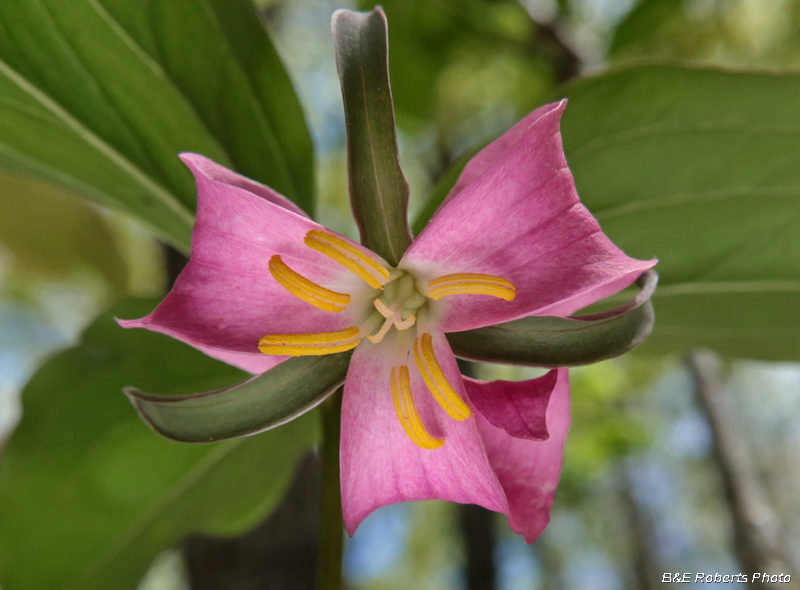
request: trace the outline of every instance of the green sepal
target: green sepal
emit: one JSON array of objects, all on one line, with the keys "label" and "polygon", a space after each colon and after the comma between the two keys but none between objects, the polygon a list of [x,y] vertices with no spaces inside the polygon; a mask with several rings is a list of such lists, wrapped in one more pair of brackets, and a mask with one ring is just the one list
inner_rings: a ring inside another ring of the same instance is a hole
[{"label": "green sepal", "polygon": [[652,330],[655,317],[650,299],[659,280],[656,271],[650,270],[642,274],[637,282],[642,289],[634,299],[619,307],[599,314],[568,318],[533,316],[484,328],[447,334],[447,338],[456,356],[475,361],[542,367],[560,367],[590,364],[622,355],[644,342]]},{"label": "green sepal", "polygon": [[163,436],[181,442],[211,442],[254,434],[286,423],[316,406],[344,382],[352,352],[331,355],[290,358],[262,374],[239,384],[219,390],[186,395],[161,395],[145,393],[133,387],[126,388],[125,392],[146,423]]},{"label": "green sepal", "polygon": [[409,185],[400,165],[395,125],[394,110],[389,79],[387,21],[381,8],[365,13],[341,10],[334,14],[332,23],[338,72],[340,77],[347,127],[348,149],[348,184],[353,214],[359,228],[362,244],[382,257],[393,266],[397,265],[411,242],[407,216]]}]

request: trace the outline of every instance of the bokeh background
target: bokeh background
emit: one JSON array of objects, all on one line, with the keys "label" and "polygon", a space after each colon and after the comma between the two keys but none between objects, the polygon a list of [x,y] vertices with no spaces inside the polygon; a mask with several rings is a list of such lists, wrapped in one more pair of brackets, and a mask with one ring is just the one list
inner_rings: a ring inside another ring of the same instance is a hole
[{"label": "bokeh background", "polygon": [[[389,19],[391,71],[403,165],[412,187],[411,219],[420,211],[424,199],[460,156],[493,138],[535,107],[557,96],[557,88],[577,76],[633,60],[665,59],[735,68],[790,69],[800,66],[800,0],[386,0],[383,4]],[[510,532],[500,516],[494,523],[497,590],[649,590],[663,572],[739,572],[734,547],[733,521],[708,420],[697,398],[695,381],[683,355],[656,356],[645,349],[619,359],[572,370],[573,427],[568,441],[563,476],[548,529],[531,547]],[[164,249],[146,229],[126,216],[93,206],[41,182],[0,171],[0,442],[11,433],[20,415],[19,392],[45,358],[75,343],[84,327],[110,305],[128,296],[158,296],[168,284]],[[737,437],[749,454],[760,487],[780,524],[786,558],[798,568],[800,555],[800,364],[724,358],[721,365],[724,403]],[[261,10],[303,103],[317,152],[318,218],[334,229],[357,240],[346,195],[344,120],[330,32],[330,14],[338,7],[369,9],[372,4],[325,0],[261,0]],[[345,575],[351,590],[466,589],[465,548],[457,507],[440,501],[389,506],[372,514],[346,546]],[[182,590],[190,587],[178,548],[157,557],[139,590]],[[529,370],[478,366],[480,377],[522,379],[535,373]]]}]

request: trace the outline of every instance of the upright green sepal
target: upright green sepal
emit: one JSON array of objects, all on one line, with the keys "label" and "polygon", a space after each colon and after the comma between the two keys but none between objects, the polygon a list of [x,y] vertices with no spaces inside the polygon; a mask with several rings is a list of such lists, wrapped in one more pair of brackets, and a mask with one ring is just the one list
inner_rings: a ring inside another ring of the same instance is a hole
[{"label": "upright green sepal", "polygon": [[351,353],[345,353],[315,357],[306,356],[290,358],[262,374],[237,385],[213,391],[186,395],[161,395],[145,393],[131,387],[124,390],[147,424],[165,437],[182,442],[211,442],[258,433],[290,421],[317,405],[345,381]]},{"label": "upright green sepal", "polygon": [[620,356],[644,342],[653,329],[655,317],[653,308],[650,300],[657,286],[658,276],[654,270],[648,270],[640,276],[637,283],[642,289],[637,296],[620,307],[598,314],[568,318],[544,316],[533,316],[484,328],[447,334],[448,341],[456,355],[469,360],[541,367],[557,367],[585,365]]},{"label": "upright green sepal", "polygon": [[347,125],[348,147],[348,182],[352,209],[364,245],[384,258],[392,265],[397,265],[411,241],[407,218],[409,185],[400,165],[388,68],[388,41],[386,17],[381,8],[365,13],[341,10],[334,14],[332,23],[338,71],[341,83]]}]

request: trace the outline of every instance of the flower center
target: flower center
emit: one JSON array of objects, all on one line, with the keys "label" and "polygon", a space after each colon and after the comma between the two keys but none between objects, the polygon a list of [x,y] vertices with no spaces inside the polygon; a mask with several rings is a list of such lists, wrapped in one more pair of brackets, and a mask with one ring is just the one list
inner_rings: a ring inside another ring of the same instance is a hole
[{"label": "flower center", "polygon": [[385,320],[381,328],[377,334],[368,336],[369,340],[375,344],[380,343],[393,325],[400,331],[406,330],[414,325],[419,314],[419,310],[426,304],[427,298],[416,289],[414,278],[409,274],[402,274],[400,277],[384,286],[384,293],[373,301],[373,305]]},{"label": "flower center", "polygon": [[[416,324],[429,299],[436,301],[444,297],[461,294],[477,294],[493,296],[509,301],[515,298],[516,290],[513,284],[505,278],[487,274],[459,273],[440,276],[421,286],[410,273],[387,266],[340,237],[322,230],[310,230],[304,238],[305,245],[321,253],[352,272],[372,288],[383,291],[372,303],[376,310],[361,325],[334,332],[310,334],[277,334],[264,336],[259,342],[259,350],[265,354],[298,356],[331,354],[354,349],[365,337],[375,344],[382,341],[393,326],[399,331],[407,330]],[[277,282],[294,296],[322,310],[336,313],[344,311],[353,300],[350,294],[337,292],[319,285],[290,268],[279,255],[274,255],[269,262],[269,272]]]},{"label": "flower center", "polygon": [[[408,272],[385,266],[365,252],[339,237],[321,230],[312,230],[306,236],[303,243],[353,272],[379,294],[372,302],[374,309],[360,325],[333,332],[305,334],[272,334],[261,337],[258,347],[264,354],[297,356],[333,354],[354,349],[365,337],[374,344],[380,343],[394,326],[398,331],[397,356],[391,372],[390,383],[394,408],[404,431],[417,446],[424,449],[435,449],[444,445],[444,440],[430,436],[417,411],[412,394],[408,358],[413,355],[415,365],[426,386],[437,402],[453,420],[462,421],[470,417],[471,409],[448,380],[434,352],[434,341],[426,320],[428,301],[459,294],[486,295],[509,301],[515,299],[516,289],[508,279],[488,274],[458,273],[440,276],[425,284],[418,281]],[[352,302],[351,294],[337,292],[317,284],[298,273],[285,264],[278,254],[270,259],[269,270],[274,279],[294,296],[322,310],[337,313],[344,311]],[[415,325],[416,338],[407,331]],[[363,306],[363,297],[355,297]]]}]

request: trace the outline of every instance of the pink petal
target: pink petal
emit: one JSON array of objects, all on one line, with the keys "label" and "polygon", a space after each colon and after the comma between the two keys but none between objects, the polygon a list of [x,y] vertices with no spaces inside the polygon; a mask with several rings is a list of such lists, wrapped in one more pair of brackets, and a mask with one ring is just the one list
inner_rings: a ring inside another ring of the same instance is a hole
[{"label": "pink petal", "polygon": [[[441,208],[405,254],[399,266],[412,271],[421,283],[451,273],[483,273],[499,276],[511,281],[516,286],[516,298],[509,302],[485,295],[453,295],[431,304],[432,319],[437,329],[446,332],[472,329],[557,309],[565,315],[603,296],[609,289],[632,283],[644,270],[653,266],[656,261],[640,261],[628,257],[603,234],[597,222],[580,202],[562,148],[559,124],[566,102],[562,101],[545,112],[536,111],[534,120],[523,130],[517,127],[508,133],[520,137],[508,149]],[[487,155],[470,174],[470,179],[489,161]],[[498,152],[507,143],[503,135]]]},{"label": "pink petal", "polygon": [[445,199],[444,204],[452,199],[464,189],[473,183],[485,172],[517,142],[522,138],[530,126],[542,116],[553,110],[555,104],[548,104],[540,107],[518,122],[500,137],[485,147],[471,159],[460,175],[454,187]]},{"label": "pink petal", "polygon": [[[140,327],[159,331],[196,346],[212,348],[224,352],[259,354],[256,343],[266,334],[326,332],[341,330],[360,323],[371,310],[369,299],[358,301],[373,290],[348,270],[304,244],[303,239],[308,230],[326,229],[306,218],[238,186],[218,180],[206,173],[207,160],[198,168],[196,155],[184,159],[194,173],[198,188],[197,221],[194,228],[190,261],[167,296],[152,314],[139,320],[120,322],[124,327]],[[316,283],[333,290],[351,294],[354,300],[345,311],[338,313],[323,311],[289,293],[271,275],[268,267],[270,258],[277,253],[289,267]],[[348,240],[370,256],[375,255]],[[217,177],[221,167],[216,166],[213,171]]]},{"label": "pink petal", "polygon": [[[550,438],[543,442],[514,438],[495,426],[479,413],[476,418],[490,462],[508,498],[509,509],[506,514],[510,528],[519,534],[523,535],[528,543],[533,542],[547,526],[562,466],[564,447],[570,421],[569,400],[569,387],[567,369],[558,369],[558,380],[551,395],[546,417]],[[488,384],[465,378],[465,383],[471,397]]]},{"label": "pink petal", "polygon": [[239,174],[199,154],[185,152],[179,156],[195,173],[200,172],[213,181],[241,188],[251,193],[259,196],[270,202],[304,217],[309,217],[300,207],[287,198],[281,195],[269,187]]},{"label": "pink petal", "polygon": [[546,414],[551,394],[557,383],[558,370],[553,369],[540,378],[522,382],[504,381],[479,382],[480,386],[468,389],[472,404],[492,425],[503,430],[512,437],[540,441],[547,440],[549,436],[546,421]]},{"label": "pink petal", "polygon": [[193,347],[210,357],[221,361],[240,369],[255,375],[262,374],[276,365],[291,357],[285,356],[276,356],[266,355],[260,352],[255,354],[227,352],[195,344]]},{"label": "pink petal", "polygon": [[[365,517],[377,508],[393,503],[416,500],[439,499],[463,503],[475,503],[495,511],[506,512],[508,506],[498,480],[488,462],[474,417],[458,422],[449,417],[438,405],[425,386],[411,358],[410,363],[411,386],[418,411],[430,434],[447,440],[441,448],[433,450],[421,449],[412,442],[404,431],[394,409],[390,386],[390,375],[395,356],[395,338],[388,338],[378,346],[365,341],[355,350],[345,385],[342,413],[341,460],[341,479],[344,522],[348,533],[352,535]],[[437,357],[450,383],[463,394],[463,384],[453,355],[443,335],[434,336],[434,346]]]}]

